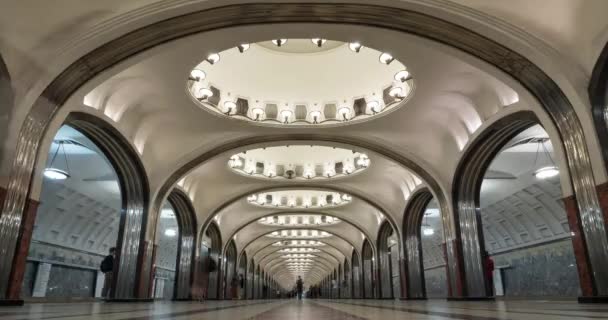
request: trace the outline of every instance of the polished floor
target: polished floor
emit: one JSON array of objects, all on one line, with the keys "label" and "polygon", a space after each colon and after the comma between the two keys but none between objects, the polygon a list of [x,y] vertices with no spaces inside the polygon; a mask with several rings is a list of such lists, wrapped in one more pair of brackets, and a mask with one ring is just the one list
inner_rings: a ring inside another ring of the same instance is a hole
[{"label": "polished floor", "polygon": [[20,307],[0,307],[0,319],[5,320],[28,319],[130,319],[143,320],[166,319],[215,319],[219,320],[248,319],[280,320],[287,319],[309,320],[344,319],[427,319],[500,320],[585,319],[608,319],[608,305],[591,305],[579,304],[571,300],[547,300],[480,302],[447,302],[443,300],[435,300],[411,302],[380,300],[282,300],[268,301],[210,301],[202,303],[188,302],[165,302],[129,304],[125,303],[35,303]]}]

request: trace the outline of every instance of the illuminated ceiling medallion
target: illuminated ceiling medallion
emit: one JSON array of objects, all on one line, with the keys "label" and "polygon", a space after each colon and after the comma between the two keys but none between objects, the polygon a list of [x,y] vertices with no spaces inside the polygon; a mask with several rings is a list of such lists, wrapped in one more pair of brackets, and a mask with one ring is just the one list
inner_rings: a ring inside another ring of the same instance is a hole
[{"label": "illuminated ceiling medallion", "polygon": [[[283,38],[255,43],[235,43],[233,48],[209,55],[191,71],[187,81],[188,90],[202,108],[218,115],[269,126],[306,126],[343,125],[368,120],[401,106],[412,94],[414,82],[405,65],[389,53],[374,49],[357,42],[348,43],[319,37],[310,39],[289,39]],[[268,70],[272,70],[272,77],[267,77]]]},{"label": "illuminated ceiling medallion", "polygon": [[319,180],[344,177],[363,171],[370,166],[371,162],[367,154],[346,149],[334,147],[309,145],[286,145],[288,146],[267,147],[248,150],[231,156],[227,165],[234,171],[240,174],[260,178],[281,180],[285,179],[308,180]]},{"label": "illuminated ceiling medallion", "polygon": [[246,198],[248,202],[255,205],[269,207],[293,209],[314,209],[336,207],[352,202],[352,198],[349,194],[314,190],[286,190],[284,191],[276,191],[251,195]]},{"label": "illuminated ceiling medallion", "polygon": [[325,243],[319,241],[313,240],[283,240],[285,241],[280,241],[273,243],[273,246],[286,247],[318,247],[325,246]]},{"label": "illuminated ceiling medallion", "polygon": [[327,238],[333,235],[325,231],[302,229],[291,229],[289,230],[274,231],[266,235],[267,237],[274,238],[297,239],[308,239]]},{"label": "illuminated ceiling medallion", "polygon": [[327,226],[336,224],[340,222],[340,219],[333,217],[324,215],[312,214],[293,214],[289,215],[279,215],[267,217],[260,218],[257,222],[263,225],[276,226],[300,227],[303,226]]},{"label": "illuminated ceiling medallion", "polygon": [[287,259],[307,258],[314,258],[317,256],[310,254],[287,254],[280,257]]}]

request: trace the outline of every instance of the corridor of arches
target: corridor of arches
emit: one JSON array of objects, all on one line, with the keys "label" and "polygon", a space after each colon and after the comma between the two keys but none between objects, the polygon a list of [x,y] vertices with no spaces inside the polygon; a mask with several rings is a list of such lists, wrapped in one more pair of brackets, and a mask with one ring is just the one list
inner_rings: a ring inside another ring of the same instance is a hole
[{"label": "corridor of arches", "polygon": [[[92,5],[65,3],[63,10],[27,2],[8,4],[0,12],[0,37],[0,206],[0,317],[10,319],[39,318],[57,305],[58,317],[98,317],[115,311],[117,318],[213,316],[235,318],[376,318],[404,316],[489,319],[543,317],[607,317],[608,307],[588,308],[586,303],[608,302],[608,106],[608,24],[598,12],[608,11],[608,2],[558,0],[549,11],[543,1],[514,1],[513,6],[474,0],[381,0],[372,5],[357,1],[333,2],[175,1],[104,2]],[[41,21],[39,28],[30,28],[22,21]]]}]

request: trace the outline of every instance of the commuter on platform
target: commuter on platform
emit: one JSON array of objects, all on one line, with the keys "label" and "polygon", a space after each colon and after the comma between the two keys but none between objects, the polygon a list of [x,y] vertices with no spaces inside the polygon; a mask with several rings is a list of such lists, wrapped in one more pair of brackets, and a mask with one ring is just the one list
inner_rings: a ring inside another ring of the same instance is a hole
[{"label": "commuter on platform", "polygon": [[302,300],[303,286],[303,282],[300,276],[298,276],[298,278],[296,282],[296,288],[297,292],[298,300]]},{"label": "commuter on platform", "polygon": [[112,294],[111,289],[113,280],[114,270],[114,262],[116,253],[116,249],[117,248],[113,247],[109,249],[109,255],[105,257],[102,261],[100,266],[100,270],[104,273],[104,281],[101,295],[104,298],[110,298],[111,294]]}]

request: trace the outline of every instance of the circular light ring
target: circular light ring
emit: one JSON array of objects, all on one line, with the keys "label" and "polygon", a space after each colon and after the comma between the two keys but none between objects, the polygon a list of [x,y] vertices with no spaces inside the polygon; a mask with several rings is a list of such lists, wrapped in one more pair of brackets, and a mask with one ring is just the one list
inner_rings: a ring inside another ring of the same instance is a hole
[{"label": "circular light ring", "polygon": [[313,239],[328,238],[334,235],[325,231],[304,229],[286,229],[284,230],[276,231],[266,234],[266,237],[274,238],[291,239]]},{"label": "circular light ring", "polygon": [[[364,153],[342,148],[316,145],[290,145],[288,146],[277,146],[251,149],[231,156],[228,161],[229,168],[236,173],[246,176],[264,179],[289,180],[320,180],[341,178],[360,173],[369,167],[371,163],[368,155]],[[306,155],[323,155],[315,156],[306,157]]]},{"label": "circular light ring", "polygon": [[337,224],[341,222],[340,218],[336,218],[331,216],[316,214],[284,214],[280,215],[277,215],[265,217],[258,219],[258,223],[263,225],[272,226],[300,227],[313,226],[328,226]]},{"label": "circular light ring", "polygon": [[300,239],[298,240],[291,240],[279,241],[272,244],[272,246],[283,247],[295,247],[293,248],[302,247],[321,247],[326,245],[326,244],[320,241],[314,240],[304,240]]},{"label": "circular light ring", "polygon": [[65,171],[60,169],[54,168],[46,168],[43,173],[46,178],[54,180],[64,180],[69,178],[71,176]]},{"label": "circular light ring", "polygon": [[290,209],[312,209],[331,208],[341,206],[350,203],[353,197],[345,193],[332,192],[312,190],[288,190],[286,191],[278,191],[255,194],[250,195],[246,198],[249,203],[257,206]]},{"label": "circular light ring", "polygon": [[548,166],[537,169],[533,174],[537,179],[546,179],[560,175],[559,174],[559,169],[555,166]]},{"label": "circular light ring", "polygon": [[[209,77],[204,69],[212,65],[220,63],[222,52],[209,54],[206,59],[192,70],[189,76],[189,90],[193,97],[208,110],[219,112],[225,116],[233,117],[237,119],[253,122],[263,125],[276,126],[340,125],[348,124],[369,119],[394,108],[395,106],[400,105],[411,96],[414,86],[412,78],[403,65],[399,62],[389,53],[366,48],[378,53],[380,63],[388,65],[397,62],[404,69],[393,76],[403,82],[403,91],[402,98],[382,102],[383,106],[377,108],[380,112],[370,112],[368,107],[364,112],[355,112],[356,104],[345,106],[351,112],[331,113],[327,114],[335,114],[335,118],[330,117],[326,118],[322,111],[325,106],[333,104],[345,97],[336,97],[320,103],[313,103],[317,99],[310,99],[310,101],[297,101],[298,105],[304,105],[306,109],[306,118],[296,117],[292,108],[295,101],[282,101],[269,97],[264,97],[261,108],[263,112],[253,112],[251,107],[245,113],[239,112],[226,112],[217,106],[222,104],[224,98],[220,94],[219,103],[211,102],[206,99],[201,99],[197,87],[191,83],[201,83]],[[389,90],[391,87],[387,78],[387,83],[368,92],[357,92],[346,98],[353,102],[363,96],[368,96],[384,90]],[[352,53],[359,53],[363,46],[360,42],[345,43],[338,41],[330,41],[348,47]],[[270,114],[266,111],[267,105],[287,105],[292,107],[286,108],[279,108],[278,112],[272,112],[276,117],[260,116]],[[320,38],[314,38],[306,41],[312,46],[322,46],[328,39]],[[249,50],[252,44],[242,43],[228,50],[237,50],[242,53]],[[288,44],[288,39],[275,39],[269,41],[279,48]],[[254,101],[247,98],[248,94],[240,95],[236,92],[237,96],[248,101],[249,106],[254,105]],[[350,114],[347,119],[343,119],[345,114]],[[227,91],[235,92],[229,88],[223,88]],[[366,104],[370,101],[366,98]],[[403,78],[404,72],[407,76]]]}]

